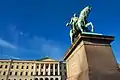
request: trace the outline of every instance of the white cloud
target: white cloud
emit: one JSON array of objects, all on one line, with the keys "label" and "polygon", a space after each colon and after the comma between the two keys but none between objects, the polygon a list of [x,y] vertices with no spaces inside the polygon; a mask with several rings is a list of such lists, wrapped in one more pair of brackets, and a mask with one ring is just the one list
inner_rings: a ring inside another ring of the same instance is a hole
[{"label": "white cloud", "polygon": [[37,50],[35,51],[39,53],[38,54],[44,57],[47,56],[51,57],[58,60],[62,58],[63,58],[64,55],[67,47],[66,46],[66,45],[57,41],[49,39],[43,38],[45,37],[39,37],[35,36],[31,39],[30,40],[28,44],[30,45],[28,46],[32,48],[30,49]]},{"label": "white cloud", "polygon": [[6,41],[2,39],[0,39],[0,44],[1,46],[10,48],[17,49],[17,47]]},{"label": "white cloud", "polygon": [[[39,37],[35,36],[33,37],[29,37],[25,40],[28,40],[23,42],[25,43],[22,43],[25,45],[20,46],[18,45],[17,47],[10,43],[2,39],[0,39],[0,46],[4,46],[3,47],[2,53],[8,55],[13,55],[11,56],[9,56],[6,58],[19,59],[21,58],[15,57],[14,56],[18,56],[22,58],[20,59],[40,59],[40,58],[48,56],[54,59],[58,60],[62,59],[65,53],[66,49],[67,48],[65,44],[61,43],[58,41],[53,40],[44,38],[45,37]],[[29,57],[28,55],[29,53]]]},{"label": "white cloud", "polygon": [[63,53],[64,53],[63,46],[60,47],[60,44],[54,43],[56,42],[52,43],[54,41],[51,42],[47,41],[41,45],[41,51],[47,55],[45,56],[50,56],[56,58],[61,58]]},{"label": "white cloud", "polygon": [[3,55],[4,53],[8,55],[16,56],[20,56],[21,59],[34,59],[38,58],[38,59],[42,57],[48,56],[57,60],[61,59],[61,57],[62,59],[66,51],[66,44],[64,44],[59,41],[48,39],[43,36],[44,37],[39,36],[41,37],[31,35],[29,32],[25,33],[24,31],[21,31],[17,28],[19,27],[13,26],[8,26],[8,35],[10,35],[6,38],[10,38],[9,39],[12,43],[12,44],[9,42],[5,40],[1,39],[0,40],[0,46],[4,47],[3,48],[2,51]]},{"label": "white cloud", "polygon": [[13,59],[21,59],[19,57],[11,56],[8,58]]}]

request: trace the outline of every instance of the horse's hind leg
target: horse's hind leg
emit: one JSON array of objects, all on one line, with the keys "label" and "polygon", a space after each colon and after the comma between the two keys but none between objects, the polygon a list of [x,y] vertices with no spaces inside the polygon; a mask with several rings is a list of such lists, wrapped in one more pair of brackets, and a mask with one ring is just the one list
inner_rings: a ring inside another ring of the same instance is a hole
[{"label": "horse's hind leg", "polygon": [[91,21],[90,23],[92,28],[91,31],[94,32],[94,27]]},{"label": "horse's hind leg", "polygon": [[92,23],[93,22],[90,22],[85,25],[86,28],[91,25],[92,29],[91,28],[91,32],[94,32],[94,27]]}]

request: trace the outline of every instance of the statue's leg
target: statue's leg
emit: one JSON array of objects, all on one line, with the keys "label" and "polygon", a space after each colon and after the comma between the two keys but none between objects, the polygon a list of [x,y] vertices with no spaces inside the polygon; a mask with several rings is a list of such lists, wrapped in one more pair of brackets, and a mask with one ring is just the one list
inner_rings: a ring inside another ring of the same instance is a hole
[{"label": "statue's leg", "polygon": [[88,28],[86,27],[91,26],[92,27],[91,32],[94,32],[94,27],[92,23],[93,22],[90,22],[86,24],[85,27]]},{"label": "statue's leg", "polygon": [[73,29],[72,29],[74,32],[75,28],[75,22],[72,23]]},{"label": "statue's leg", "polygon": [[71,43],[72,45],[73,39],[73,34],[71,29],[70,32]]}]

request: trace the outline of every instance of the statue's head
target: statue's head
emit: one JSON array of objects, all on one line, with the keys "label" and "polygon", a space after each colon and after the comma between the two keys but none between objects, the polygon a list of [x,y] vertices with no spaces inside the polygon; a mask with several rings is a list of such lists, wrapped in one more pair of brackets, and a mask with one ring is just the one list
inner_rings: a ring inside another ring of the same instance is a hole
[{"label": "statue's head", "polygon": [[77,15],[78,14],[74,13],[73,17],[77,17]]}]

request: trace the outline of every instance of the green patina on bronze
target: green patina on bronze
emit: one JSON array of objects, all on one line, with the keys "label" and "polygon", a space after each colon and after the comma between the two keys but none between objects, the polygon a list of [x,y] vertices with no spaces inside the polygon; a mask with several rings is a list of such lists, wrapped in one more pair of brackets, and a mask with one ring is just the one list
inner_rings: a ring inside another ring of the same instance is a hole
[{"label": "green patina on bronze", "polygon": [[[77,34],[82,34],[83,32],[83,35],[85,31],[85,33],[89,32],[89,35],[91,31],[93,34],[94,30],[94,27],[92,23],[93,22],[88,22],[87,19],[90,12],[92,8],[91,6],[88,6],[86,7],[81,11],[79,16],[78,17],[75,13],[73,16],[74,17],[72,17],[70,22],[66,24],[66,26],[70,26],[71,28],[70,29],[70,33],[71,43],[73,43],[75,38],[79,35]],[[91,30],[88,28],[91,27]]]}]

